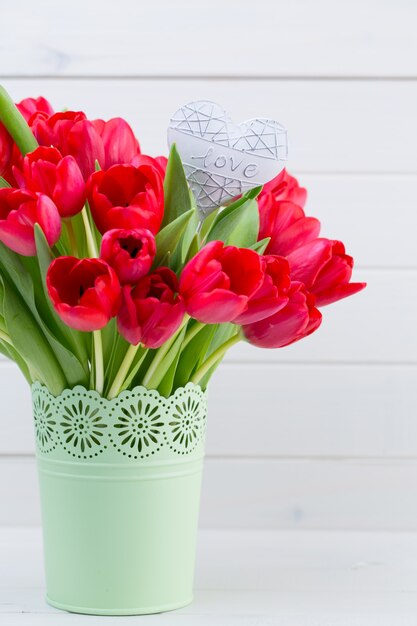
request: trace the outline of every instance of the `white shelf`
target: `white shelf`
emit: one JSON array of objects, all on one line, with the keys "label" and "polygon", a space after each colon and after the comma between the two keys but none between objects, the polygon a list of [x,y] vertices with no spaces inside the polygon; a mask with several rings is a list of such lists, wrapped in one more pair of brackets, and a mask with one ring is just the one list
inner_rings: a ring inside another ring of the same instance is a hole
[{"label": "white shelf", "polygon": [[336,532],[211,530],[200,531],[199,541],[195,601],[191,606],[173,613],[136,618],[107,618],[75,615],[54,610],[44,602],[44,583],[42,565],[41,534],[39,528],[1,528],[0,533],[0,625],[5,626],[54,626],[67,625],[112,626],[126,624],[184,626],[415,626],[417,617],[417,533]]}]

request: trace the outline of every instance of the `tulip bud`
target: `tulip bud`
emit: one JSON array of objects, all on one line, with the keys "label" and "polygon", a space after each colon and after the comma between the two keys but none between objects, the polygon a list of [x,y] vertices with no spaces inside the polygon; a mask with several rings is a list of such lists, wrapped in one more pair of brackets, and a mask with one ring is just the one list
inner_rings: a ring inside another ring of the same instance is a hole
[{"label": "tulip bud", "polygon": [[102,239],[100,256],[115,269],[121,284],[132,284],[137,282],[140,278],[148,273],[152,265],[156,252],[156,245],[154,236],[148,229],[113,229],[105,233]]},{"label": "tulip bud", "polygon": [[169,268],[160,268],[151,274],[140,279],[138,283],[133,289],[129,286],[123,287],[122,304],[118,317],[118,328],[121,335],[129,342],[134,345],[141,343],[148,348],[158,348],[170,338],[179,328],[184,317],[185,309],[182,299],[178,294],[178,281],[176,275]]},{"label": "tulip bud", "polygon": [[306,291],[302,283],[295,282],[291,285],[288,304],[272,316],[242,327],[246,339],[255,346],[263,348],[281,348],[299,340],[314,332],[321,325],[322,315],[314,305],[315,301],[314,296]]},{"label": "tulip bud", "polygon": [[264,282],[264,264],[261,257],[253,250],[231,246],[226,246],[220,241],[213,241],[208,244],[194,257],[187,264],[183,270],[180,279],[180,292],[184,299],[186,306],[187,313],[199,321],[209,324],[232,322],[246,310],[250,298],[254,295]]},{"label": "tulip bud", "polygon": [[47,241],[50,246],[54,245],[59,239],[61,231],[61,219],[57,208],[52,200],[46,195],[18,189],[8,188],[1,188],[0,193],[0,239],[7,247],[24,256],[36,256],[36,247],[34,231],[34,225],[38,222],[44,233]]},{"label": "tulip bud", "polygon": [[139,155],[137,166],[127,165],[113,165],[109,170],[95,172],[87,182],[87,195],[92,214],[97,227],[102,234],[111,229],[129,229],[146,228],[155,234],[159,229],[162,222],[164,201],[163,179],[159,165],[150,157]]},{"label": "tulip bud", "polygon": [[46,282],[49,295],[56,312],[67,325],[77,330],[88,332],[101,329],[117,314],[120,304],[120,285],[115,272],[106,262],[100,259],[78,259],[74,257],[59,257],[52,262],[47,273]]},{"label": "tulip bud", "polygon": [[20,186],[34,191],[38,191],[50,196],[56,205],[62,217],[69,218],[80,212],[84,206],[86,198],[85,185],[79,166],[72,156],[63,157],[57,149],[52,147],[39,147],[34,151],[27,154],[23,160],[21,171],[17,168],[13,169],[14,175]]},{"label": "tulip bud", "polygon": [[366,283],[350,283],[353,266],[353,258],[345,253],[343,242],[319,238],[302,246],[288,255],[292,280],[302,281],[308,290],[315,295],[317,306],[324,306],[354,294],[365,288]]}]

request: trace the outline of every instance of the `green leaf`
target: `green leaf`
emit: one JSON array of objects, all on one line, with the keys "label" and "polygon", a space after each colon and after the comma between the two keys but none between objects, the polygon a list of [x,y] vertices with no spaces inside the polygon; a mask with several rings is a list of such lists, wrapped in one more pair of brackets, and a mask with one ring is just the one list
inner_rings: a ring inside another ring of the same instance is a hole
[{"label": "green leaf", "polygon": [[173,363],[177,358],[185,333],[185,326],[177,337],[164,358],[153,375],[150,381],[146,386],[150,389],[157,389]]},{"label": "green leaf", "polygon": [[105,381],[104,396],[107,396],[116,375],[130,345],[120,334],[116,333],[114,345],[112,347],[110,358],[106,361],[105,374]]},{"label": "green leaf", "polygon": [[196,233],[193,238],[188,248],[188,251],[184,260],[185,264],[199,252],[199,237],[197,233]]},{"label": "green leaf", "polygon": [[190,248],[195,241],[199,241],[198,232],[200,218],[196,209],[191,219],[187,225],[186,230],[182,238],[181,246],[175,251],[181,254],[180,255],[177,260],[177,267],[181,267],[190,254]]},{"label": "green leaf", "polygon": [[14,140],[23,156],[27,153],[34,150],[39,146],[28,124],[5,89],[0,84],[0,120]]},{"label": "green leaf", "polygon": [[217,218],[220,209],[215,209],[206,217],[205,218],[202,224],[202,227],[200,233],[201,239],[203,242],[210,231],[216,218]]},{"label": "green leaf", "polygon": [[262,255],[265,251],[271,239],[272,238],[268,237],[261,240],[250,246],[248,247]]},{"label": "green leaf", "polygon": [[40,329],[38,324],[21,297],[18,290],[2,276],[3,287],[5,295],[4,302],[4,315],[8,333],[16,350],[20,356],[28,365],[35,379],[45,384],[53,395],[58,395],[68,385],[62,369],[51,347]]},{"label": "green leaf", "polygon": [[0,188],[11,188],[11,186],[4,178],[0,176]]},{"label": "green leaf", "polygon": [[5,342],[0,341],[0,352],[5,356],[15,362],[21,371],[27,382],[31,385],[33,381],[28,367],[24,360],[14,347],[9,344]]},{"label": "green leaf", "polygon": [[[0,243],[0,264],[1,274],[6,278],[8,282],[14,286],[29,310],[33,319],[36,323],[39,331],[46,339],[61,366],[67,380],[68,386],[72,387],[78,384],[86,384],[86,372],[84,367],[70,349],[62,343],[62,338],[58,339],[45,322],[39,313],[38,307],[35,300],[35,293],[33,281],[31,276],[26,269],[19,257],[5,246]],[[7,293],[5,293],[4,304],[6,310]],[[43,302],[43,310],[47,308],[47,303]],[[44,383],[48,386],[48,382]]]},{"label": "green leaf", "polygon": [[[77,257],[84,258],[89,257],[88,252],[85,229],[82,215],[83,214],[79,213],[71,218],[71,224],[74,231],[75,238],[77,242],[78,253]],[[65,232],[66,229],[63,229],[63,233],[61,239],[65,236],[66,240],[67,249],[69,249],[69,243],[67,235]]]},{"label": "green leaf", "polygon": [[262,191],[263,187],[264,186],[260,185],[246,192],[245,195],[248,199],[256,199]]},{"label": "green leaf", "polygon": [[[236,326],[231,323],[216,325],[214,336],[211,342],[204,359],[205,360],[236,333]],[[200,381],[199,384],[203,390],[206,389],[207,385],[215,371],[223,360],[225,355],[223,354],[219,359]]]},{"label": "green leaf", "polygon": [[35,223],[35,237],[38,263],[41,276],[44,298],[48,308],[48,311],[60,336],[68,347],[72,350],[83,367],[86,378],[88,375],[88,357],[85,340],[81,333],[67,326],[58,316],[52,304],[47,291],[46,282],[46,277],[47,271],[51,263],[54,258],[50,249],[43,231],[39,225]]},{"label": "green leaf", "polygon": [[205,359],[209,348],[217,329],[217,325],[205,325],[193,338],[181,353],[175,375],[175,380],[174,384],[175,388],[183,386],[189,381],[193,373]]},{"label": "green leaf", "polygon": [[174,360],[172,362],[163,378],[158,387],[158,391],[162,396],[169,397],[170,393],[171,393],[178,363],[180,356],[180,349],[177,349]]},{"label": "green leaf", "polygon": [[189,188],[181,160],[175,144],[172,144],[167,165],[164,183],[164,197],[165,195],[163,226],[165,226],[176,219],[180,215],[188,211],[192,208],[192,203]]},{"label": "green leaf", "polygon": [[156,236],[156,243],[157,251],[153,266],[155,267],[159,267],[163,258],[165,258],[167,254],[171,254],[178,246],[182,236],[195,211],[194,209],[191,209],[186,212],[181,214],[177,218],[162,229]]},{"label": "green leaf", "polygon": [[223,241],[226,245],[233,245],[243,247],[248,247],[256,243],[259,230],[259,214],[257,202],[246,194],[244,196],[227,207],[219,213],[207,237],[207,242],[217,240]]},{"label": "green leaf", "polygon": [[216,331],[213,338],[212,342],[211,342],[205,358],[207,358],[216,350],[233,336],[236,332],[236,325],[229,323],[224,323],[216,326]]}]

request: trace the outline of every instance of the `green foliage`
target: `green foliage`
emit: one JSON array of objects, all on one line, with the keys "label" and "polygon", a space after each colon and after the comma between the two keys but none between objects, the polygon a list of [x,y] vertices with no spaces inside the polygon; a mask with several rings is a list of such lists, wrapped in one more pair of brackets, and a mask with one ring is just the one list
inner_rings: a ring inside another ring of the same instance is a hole
[{"label": "green foliage", "polygon": [[226,245],[233,245],[241,247],[249,247],[255,244],[257,241],[259,230],[259,214],[257,202],[253,197],[253,189],[239,199],[229,205],[217,215],[207,236],[207,242],[217,240],[223,241]]},{"label": "green foliage", "polygon": [[[75,355],[65,344],[61,337],[56,336],[45,320],[45,315],[48,305],[45,294],[43,298],[42,309],[44,316],[40,315],[35,297],[35,292],[33,278],[17,254],[0,244],[0,273],[3,278],[3,285],[5,290],[4,299],[4,309],[5,313],[8,299],[12,297],[10,292],[15,290],[18,297],[24,304],[27,311],[38,326],[38,330],[49,345],[53,355],[60,365],[64,373],[68,385],[86,384],[86,370],[83,366]],[[14,347],[18,349],[17,344],[13,341]],[[33,357],[36,361],[36,351]],[[27,360],[22,351],[22,356]]]},{"label": "green foliage", "polygon": [[[100,371],[104,368],[104,395],[108,394],[115,380],[117,388],[126,389],[145,382],[165,396],[169,396],[176,387],[185,385],[195,374],[203,388],[222,359],[229,340],[234,341],[237,327],[231,324],[205,325],[185,317],[184,324],[171,339],[157,351],[139,347],[136,352],[130,349],[130,359],[125,359],[131,345],[117,333],[117,323],[114,319],[101,331],[96,331],[94,343],[92,333],[80,333],[64,324],[53,307],[46,289],[46,275],[51,262],[59,255],[72,255],[81,258],[98,255],[101,239],[87,203],[82,212],[68,220],[63,220],[61,237],[51,251],[40,225],[35,225],[36,257],[21,257],[0,243],[0,352],[17,363],[28,382],[39,381],[45,384],[54,395],[58,394],[65,388],[80,385],[101,388]],[[208,241],[221,240],[227,245],[251,248],[261,254],[265,251],[270,239],[258,241],[259,213],[256,199],[262,187],[251,190],[227,206],[213,211],[205,219],[198,211],[194,197],[188,185],[179,153],[174,143],[170,151],[164,183],[164,216],[161,230],[156,236],[157,251],[153,267],[168,265],[179,275],[183,267]],[[23,154],[36,148],[37,143],[29,127],[4,89],[0,87],[0,118],[14,139]],[[6,180],[0,176],[0,188],[11,187]],[[95,162],[96,172],[101,167]],[[120,384],[117,376],[121,369]]]},{"label": "green foliage", "polygon": [[156,236],[157,253],[154,262],[154,267],[159,267],[164,259],[169,255],[172,256],[172,253],[177,249],[188,224],[195,214],[195,209],[191,208],[186,212],[180,215],[161,230]]},{"label": "green foliage", "polygon": [[83,366],[85,375],[88,376],[88,358],[85,339],[81,333],[64,324],[55,311],[48,295],[46,285],[46,273],[54,257],[50,249],[43,232],[39,225],[35,223],[35,237],[37,252],[37,258],[39,265],[43,290],[43,301],[47,304],[48,318],[52,323],[53,328],[56,329],[56,334],[64,345],[68,347],[72,350],[82,366]]},{"label": "green foliage", "polygon": [[5,296],[4,301],[4,316],[7,330],[14,347],[21,357],[27,363],[33,378],[47,384],[52,394],[59,394],[67,385],[66,377],[50,345],[41,330],[38,322],[24,302],[17,289],[8,281],[3,276],[2,281]]},{"label": "green foliage", "polygon": [[11,186],[4,178],[0,176],[0,188],[11,188]]},{"label": "green foliage", "polygon": [[192,207],[192,202],[188,185],[181,159],[175,144],[172,144],[168,160],[164,183],[164,197],[165,195],[163,227],[172,222],[180,215],[189,211]]},{"label": "green foliage", "polygon": [[[178,363],[175,375],[175,387],[184,386],[190,379],[195,370],[199,367],[207,355],[217,329],[217,325],[203,325],[199,331],[182,351]],[[193,322],[189,330],[191,330],[198,322]]]},{"label": "green foliage", "polygon": [[261,255],[264,253],[271,239],[272,238],[268,237],[261,240],[250,246],[248,247],[250,248],[257,252]]}]

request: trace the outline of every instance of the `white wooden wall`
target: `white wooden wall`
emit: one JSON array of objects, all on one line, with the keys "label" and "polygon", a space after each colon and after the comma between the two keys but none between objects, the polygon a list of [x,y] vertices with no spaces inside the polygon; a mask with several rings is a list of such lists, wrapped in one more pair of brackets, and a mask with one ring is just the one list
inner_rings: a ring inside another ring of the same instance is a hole
[{"label": "white wooden wall", "polygon": [[[91,116],[109,117],[121,114],[129,120],[141,140],[144,152],[166,154],[165,130],[171,114],[182,103],[203,97],[222,103],[238,121],[257,115],[273,116],[288,127],[291,144],[289,167],[309,189],[308,213],[323,219],[323,235],[343,239],[357,260],[356,279],[370,282],[367,291],[324,311],[324,326],[312,337],[283,351],[261,351],[242,345],[233,350],[211,386],[209,437],[201,522],[203,526],[417,529],[417,187],[416,164],[417,128],[417,6],[414,0],[351,0],[347,2],[295,0],[276,1],[121,0],[73,0],[70,4],[47,0],[16,0],[1,7],[0,38],[0,78],[16,100],[29,95],[46,95],[57,107],[82,108]],[[14,366],[0,361],[0,524],[31,524],[39,522],[29,392]]]}]

